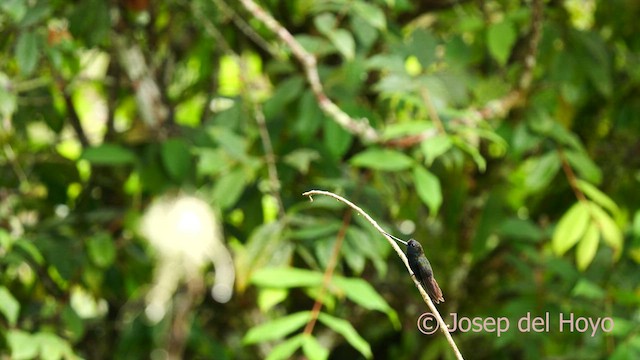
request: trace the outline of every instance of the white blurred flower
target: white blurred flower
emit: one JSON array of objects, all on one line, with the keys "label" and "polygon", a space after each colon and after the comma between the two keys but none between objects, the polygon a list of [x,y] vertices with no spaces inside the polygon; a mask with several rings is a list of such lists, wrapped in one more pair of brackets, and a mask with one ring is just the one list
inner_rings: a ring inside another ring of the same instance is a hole
[{"label": "white blurred flower", "polygon": [[211,295],[216,301],[224,303],[231,298],[235,276],[233,264],[230,254],[223,244],[221,233],[216,216],[207,203],[197,197],[186,195],[179,195],[175,197],[163,197],[155,201],[147,210],[142,220],[141,232],[148,240],[157,253],[157,263],[154,278],[154,285],[147,295],[147,304],[146,313],[150,320],[157,322],[164,317],[168,304],[180,282],[202,281],[202,269],[210,261],[214,263],[215,271],[215,280]]}]

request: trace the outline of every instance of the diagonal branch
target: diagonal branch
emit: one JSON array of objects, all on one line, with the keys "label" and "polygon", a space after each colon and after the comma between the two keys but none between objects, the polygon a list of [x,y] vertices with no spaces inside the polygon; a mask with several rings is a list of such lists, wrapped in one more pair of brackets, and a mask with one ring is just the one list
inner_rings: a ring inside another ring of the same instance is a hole
[{"label": "diagonal branch", "polygon": [[440,329],[444,334],[457,359],[463,359],[461,354],[449,332],[446,324],[435,306],[412,272],[406,256],[394,240],[388,236],[384,230],[378,225],[378,223],[359,207],[343,197],[327,191],[317,190],[312,190],[302,193],[303,196],[309,196],[310,200],[313,201],[312,195],[324,195],[332,197],[344,203],[352,208],[365,218],[370,223],[384,236],[404,263],[414,282],[425,302],[438,322]]},{"label": "diagonal branch", "polygon": [[321,83],[317,67],[317,61],[315,57],[304,49],[300,43],[296,40],[291,33],[269,14],[252,0],[239,0],[251,14],[279,37],[291,50],[293,54],[304,67],[306,78],[309,83],[321,109],[337,123],[349,132],[360,137],[365,141],[370,142],[375,142],[379,140],[380,136],[376,130],[370,126],[368,119],[354,119],[347,114],[328,98]]},{"label": "diagonal branch", "polygon": [[352,211],[348,211],[343,218],[343,223],[337,235],[336,242],[333,247],[332,254],[324,274],[321,289],[312,309],[311,313],[311,317],[304,329],[304,334],[311,334],[323,305],[323,298],[331,280],[335,268],[337,264],[342,244],[346,234],[347,228],[350,223],[352,215]]}]

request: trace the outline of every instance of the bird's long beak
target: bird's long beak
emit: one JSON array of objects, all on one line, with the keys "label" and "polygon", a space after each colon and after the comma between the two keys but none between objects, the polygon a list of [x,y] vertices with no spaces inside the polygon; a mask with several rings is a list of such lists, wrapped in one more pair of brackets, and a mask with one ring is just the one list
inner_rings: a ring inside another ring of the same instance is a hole
[{"label": "bird's long beak", "polygon": [[394,240],[395,240],[406,246],[408,246],[408,244],[407,242],[396,237],[385,232],[384,233],[385,235],[393,239]]}]

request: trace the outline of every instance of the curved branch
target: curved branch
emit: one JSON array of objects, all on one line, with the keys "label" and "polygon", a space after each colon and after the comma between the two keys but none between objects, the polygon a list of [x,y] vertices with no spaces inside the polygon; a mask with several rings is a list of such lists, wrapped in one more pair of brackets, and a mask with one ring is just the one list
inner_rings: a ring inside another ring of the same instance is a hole
[{"label": "curved branch", "polygon": [[313,200],[312,195],[324,195],[332,197],[344,203],[352,208],[365,218],[370,223],[384,236],[404,263],[424,301],[432,312],[438,322],[440,329],[444,334],[457,359],[463,359],[463,358],[456,344],[448,330],[448,327],[442,318],[439,312],[412,272],[406,256],[394,240],[388,236],[386,232],[381,228],[375,220],[359,207],[343,197],[327,191],[317,190],[311,190],[301,194],[304,196],[308,196],[312,202]]},{"label": "curved branch", "polygon": [[354,119],[347,114],[332,101],[328,98],[323,89],[320,79],[317,67],[317,61],[315,57],[304,49],[300,43],[296,40],[291,33],[269,14],[252,0],[239,0],[243,5],[251,14],[279,37],[291,50],[293,54],[304,67],[306,77],[321,109],[339,125],[349,132],[360,137],[365,141],[370,142],[375,142],[379,140],[380,136],[376,130],[370,126],[368,119],[364,118],[360,119]]}]

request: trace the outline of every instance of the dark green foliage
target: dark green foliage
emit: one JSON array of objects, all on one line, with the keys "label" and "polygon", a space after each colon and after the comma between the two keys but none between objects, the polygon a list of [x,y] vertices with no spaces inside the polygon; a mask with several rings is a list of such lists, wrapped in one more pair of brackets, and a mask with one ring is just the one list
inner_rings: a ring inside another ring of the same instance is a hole
[{"label": "dark green foliage", "polygon": [[[185,359],[348,358],[439,359],[452,354],[441,333],[423,336],[414,325],[426,308],[398,257],[370,224],[331,198],[315,196],[313,203],[300,195],[306,190],[321,189],[339,193],[360,206],[391,233],[420,240],[447,301],[438,307],[448,323],[450,311],[469,318],[507,317],[512,328],[500,336],[486,331],[452,334],[466,358],[538,358],[625,359],[640,358],[640,191],[640,21],[637,1],[544,1],[543,22],[537,25],[530,1],[262,1],[262,5],[316,60],[324,94],[315,94],[295,52],[236,1],[45,1],[5,0],[0,2],[0,219],[0,359],[157,358],[175,341],[175,307],[156,325],[145,317],[145,300],[158,256],[140,234],[140,218],[153,200],[165,194],[196,193],[217,212],[236,270],[235,290],[230,303],[216,303],[204,289],[183,318],[189,331],[179,351]],[[325,97],[358,122],[362,117],[383,139],[373,143],[335,121],[318,102]],[[558,331],[559,315],[611,319],[616,324],[612,331]],[[543,316],[548,312],[552,319],[549,332],[519,332],[516,322],[525,315]],[[520,102],[503,113],[498,108],[510,93],[522,90]],[[531,87],[519,88],[530,56],[535,56]],[[321,297],[324,304],[312,331],[306,331],[315,301]],[[530,53],[531,28],[542,29],[537,53]],[[203,288],[211,288],[216,269],[208,266]],[[338,257],[329,283],[323,276],[335,253]],[[189,285],[177,289],[176,304],[183,300]]]}]

